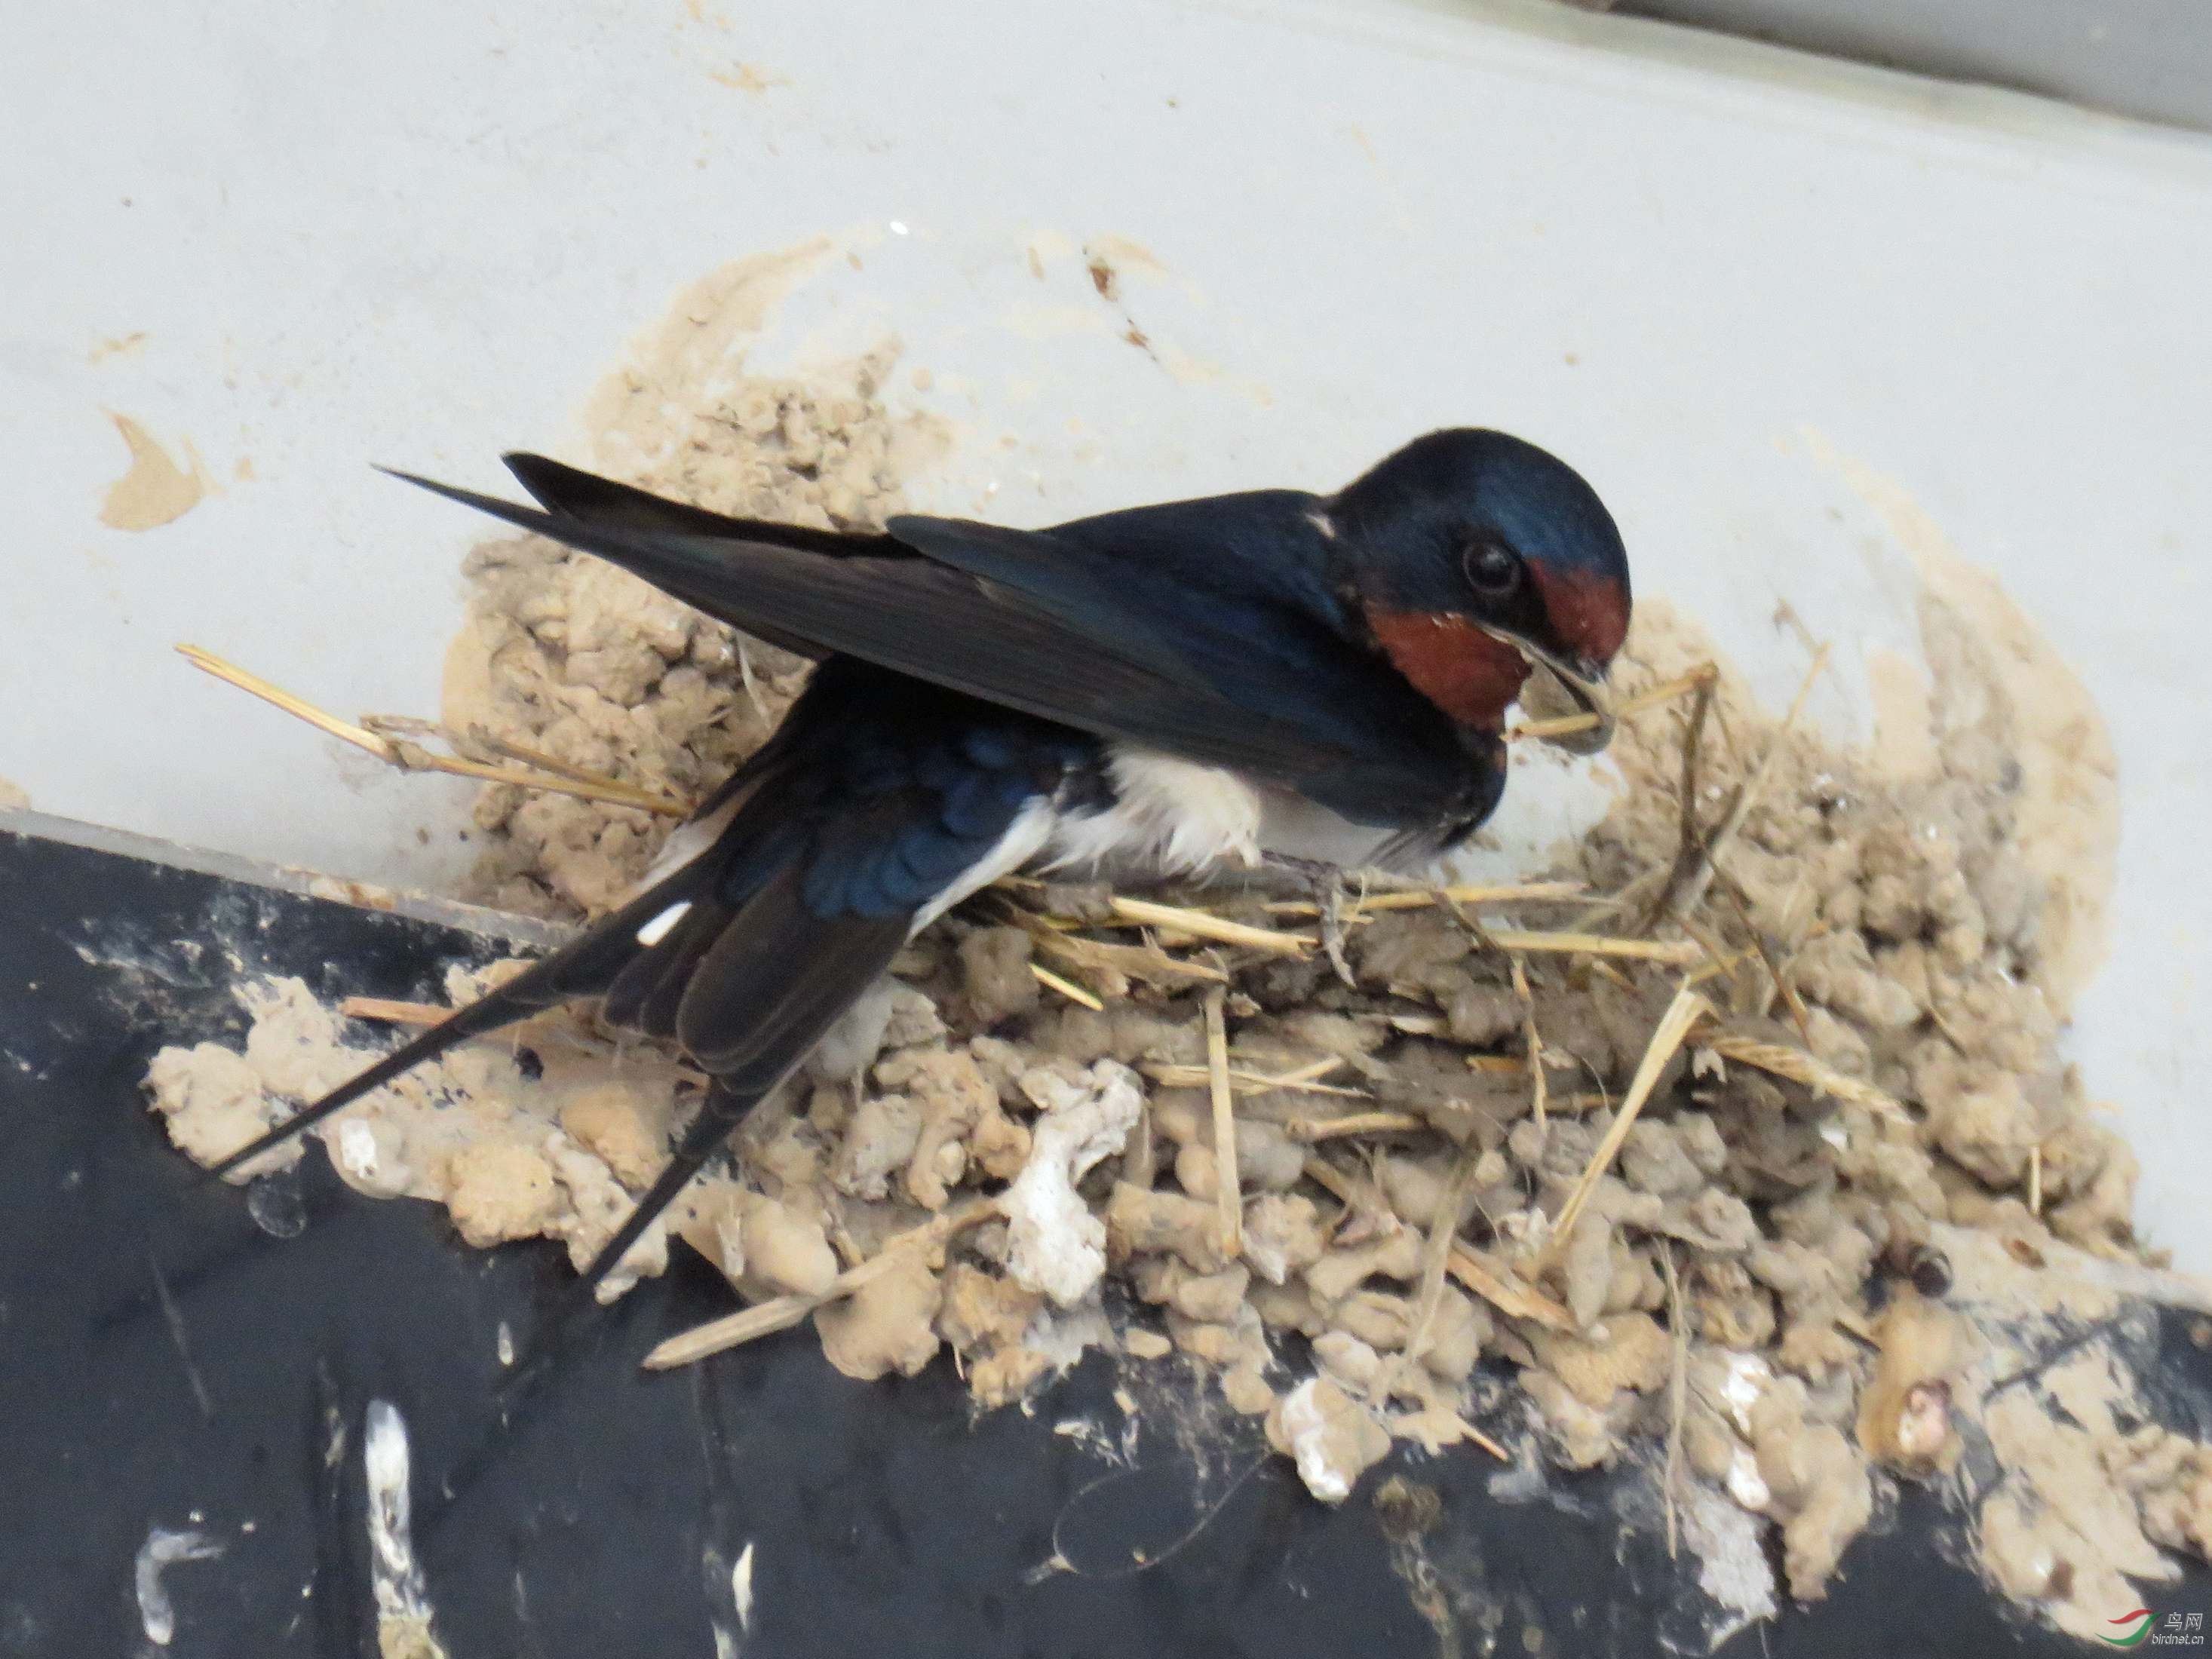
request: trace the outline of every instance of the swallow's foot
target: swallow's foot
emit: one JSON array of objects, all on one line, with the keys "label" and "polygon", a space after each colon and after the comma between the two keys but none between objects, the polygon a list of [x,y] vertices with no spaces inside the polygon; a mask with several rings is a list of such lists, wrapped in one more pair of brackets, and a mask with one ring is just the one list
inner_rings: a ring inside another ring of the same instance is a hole
[{"label": "swallow's foot", "polygon": [[1346,953],[1343,903],[1346,872],[1340,866],[1322,861],[1268,853],[1265,863],[1294,875],[1307,885],[1317,911],[1319,939],[1326,957],[1341,982],[1350,989],[1358,988]]}]

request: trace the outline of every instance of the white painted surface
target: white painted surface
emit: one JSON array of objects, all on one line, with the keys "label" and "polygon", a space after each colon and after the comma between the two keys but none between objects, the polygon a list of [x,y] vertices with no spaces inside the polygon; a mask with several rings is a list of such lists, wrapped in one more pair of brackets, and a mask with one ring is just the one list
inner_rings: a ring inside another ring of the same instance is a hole
[{"label": "white painted surface", "polygon": [[[2191,1017],[2212,939],[2198,850],[2212,807],[2203,670],[2212,448],[2212,147],[2021,103],[1933,96],[1838,71],[1760,79],[1758,52],[1547,13],[1549,37],[1382,0],[1242,11],[1193,5],[916,7],[876,0],[765,9],[671,0],[316,8],[145,0],[122,26],[105,8],[35,8],[16,21],[0,73],[0,476],[13,524],[0,640],[0,769],[48,810],[380,882],[437,884],[461,867],[464,786],[393,776],[188,670],[167,648],[190,638],[343,712],[431,710],[471,524],[367,470],[377,459],[489,485],[503,447],[562,447],[575,403],[675,289],[729,258],[830,233],[862,263],[829,259],[782,310],[757,361],[773,368],[845,354],[895,332],[958,441],[918,501],[1027,522],[1165,495],[1262,484],[1333,486],[1425,425],[1496,422],[1560,450],[1593,477],[1624,524],[1642,588],[1682,600],[1779,700],[1800,659],[1769,623],[1778,597],[1838,637],[1848,668],[1875,644],[1905,645],[1904,560],[1880,521],[1801,437],[1806,428],[1906,488],[1966,557],[1991,565],[2088,678],[2114,724],[2126,790],[2118,959],[2084,1003],[2077,1043],[2094,1089],[2126,1103],[2153,1235],[2212,1265],[2192,1084],[2212,1060],[2212,1034]],[[172,526],[129,535],[94,516],[125,455],[103,407],[194,446],[223,489]],[[1124,300],[1169,367],[1127,344],[1073,250],[1106,234],[1148,246],[1164,274],[1124,270]],[[143,331],[139,351],[89,361],[101,340]],[[1026,250],[1062,250],[1036,281]]]}]

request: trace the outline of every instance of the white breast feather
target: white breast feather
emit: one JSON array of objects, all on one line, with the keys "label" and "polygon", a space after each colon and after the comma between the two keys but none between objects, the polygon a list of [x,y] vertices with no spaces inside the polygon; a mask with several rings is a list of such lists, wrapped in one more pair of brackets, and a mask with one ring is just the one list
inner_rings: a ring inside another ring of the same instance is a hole
[{"label": "white breast feather", "polygon": [[[1262,799],[1258,791],[1227,771],[1148,750],[1118,748],[1108,763],[1116,801],[1103,811],[1079,812],[1059,809],[1042,798],[1025,806],[1000,841],[916,916],[915,933],[975,891],[1035,860],[1051,870],[1125,861],[1166,874],[1190,873],[1224,861],[1255,867],[1260,860]],[[725,803],[710,816],[679,827],[635,891],[642,891],[713,845],[741,806],[743,797]],[[641,929],[640,943],[651,945],[672,929],[689,906],[673,905]]]},{"label": "white breast feather", "polygon": [[1253,866],[1259,861],[1261,800],[1256,790],[1225,770],[1137,748],[1117,748],[1108,765],[1116,800],[1100,812],[1061,812],[1046,854],[1049,868],[1065,868],[1126,860],[1171,874],[1192,872],[1224,860]]}]

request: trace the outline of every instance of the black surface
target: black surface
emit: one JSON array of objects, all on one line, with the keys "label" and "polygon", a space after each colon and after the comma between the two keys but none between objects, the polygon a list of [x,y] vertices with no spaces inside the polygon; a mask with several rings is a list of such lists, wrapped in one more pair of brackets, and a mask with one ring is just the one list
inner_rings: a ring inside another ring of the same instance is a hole
[{"label": "black surface", "polygon": [[[1057,1656],[1523,1653],[1635,1656],[1695,1644],[1700,1603],[1651,1531],[1625,1527],[1612,1482],[1555,1480],[1556,1498],[1508,1506],[1486,1495],[1495,1465],[1471,1452],[1427,1461],[1401,1451],[1336,1510],[1310,1502],[1285,1464],[1261,1458],[1258,1432],[1158,1369],[1131,1470],[1054,1427],[1087,1418],[1119,1439],[1118,1377],[1095,1356],[1035,1406],[975,1419],[947,1364],[913,1381],[862,1386],[836,1375],[803,1328],[674,1375],[645,1376],[635,1361],[661,1335],[729,1308],[718,1279],[681,1249],[671,1273],[625,1297],[500,1436],[495,1333],[556,1279],[554,1246],[462,1249],[432,1206],[356,1197],[312,1149],[298,1183],[304,1228],[282,1239],[257,1226],[242,1191],[199,1183],[144,1109],[138,1080],[157,1046],[239,1032],[230,962],[301,975],[325,994],[431,995],[448,960],[487,953],[465,933],[40,840],[0,837],[0,1655],[118,1656],[144,1650],[131,1565],[149,1527],[199,1525],[227,1543],[222,1559],[171,1567],[177,1656],[374,1655],[358,1447],[365,1402],[390,1399],[411,1431],[417,1540],[441,1638],[453,1659],[714,1655],[714,1619],[734,1632],[727,1568],[753,1543],[755,1611],[744,1655]],[[2008,1620],[1941,1547],[1933,1500],[1910,1492],[1884,1532],[1857,1543],[1828,1602],[1735,1638],[1730,1654],[1946,1655],[2077,1650]],[[1370,1497],[1390,1469],[1439,1491],[1443,1517],[1422,1541],[1450,1642],[1417,1608]],[[443,1504],[441,1479],[485,1449],[479,1477]],[[155,1279],[160,1274],[210,1409],[204,1413]],[[2204,1605],[2206,1580],[2196,1576],[2159,1605]],[[1036,1573],[1057,1549],[1078,1571]]]}]

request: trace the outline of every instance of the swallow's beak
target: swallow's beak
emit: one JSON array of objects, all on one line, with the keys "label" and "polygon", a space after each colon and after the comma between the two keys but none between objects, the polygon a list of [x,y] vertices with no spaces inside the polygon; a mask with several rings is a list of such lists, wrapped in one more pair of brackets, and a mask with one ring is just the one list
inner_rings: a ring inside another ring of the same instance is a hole
[{"label": "swallow's beak", "polygon": [[[1601,666],[1579,658],[1571,658],[1515,635],[1497,630],[1494,636],[1514,647],[1531,666],[1533,676],[1522,692],[1522,703],[1534,719],[1538,736],[1576,755],[1590,755],[1602,750],[1611,741],[1617,721]],[[1574,722],[1565,731],[1549,729],[1567,721],[1547,718],[1556,711]]]}]

